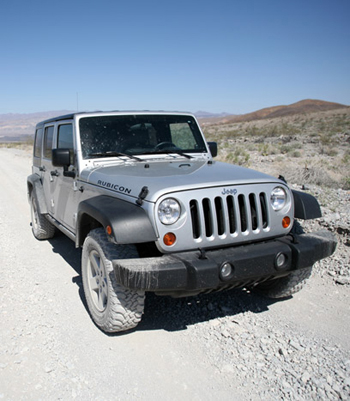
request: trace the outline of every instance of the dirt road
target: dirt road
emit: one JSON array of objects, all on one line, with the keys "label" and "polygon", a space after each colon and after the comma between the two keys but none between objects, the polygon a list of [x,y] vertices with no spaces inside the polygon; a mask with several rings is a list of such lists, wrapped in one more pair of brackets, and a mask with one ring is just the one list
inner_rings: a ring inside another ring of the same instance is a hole
[{"label": "dirt road", "polygon": [[152,399],[175,400],[295,399],[345,399],[350,396],[350,320],[349,287],[336,286],[330,278],[315,275],[304,290],[289,300],[273,303],[245,291],[234,291],[179,300],[150,296],[146,302],[145,314],[141,323],[135,331],[124,335],[106,335],[93,325],[85,306],[80,275],[80,251],[75,249],[73,242],[60,234],[51,241],[36,241],[31,232],[29,207],[26,192],[26,178],[31,170],[31,154],[18,150],[0,149],[0,399],[11,400],[63,399],[100,400]]}]

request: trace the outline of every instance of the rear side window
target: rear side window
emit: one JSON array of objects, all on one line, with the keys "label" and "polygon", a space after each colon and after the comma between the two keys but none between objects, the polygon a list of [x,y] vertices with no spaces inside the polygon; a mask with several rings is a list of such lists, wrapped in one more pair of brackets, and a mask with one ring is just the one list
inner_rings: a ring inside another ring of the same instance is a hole
[{"label": "rear side window", "polygon": [[44,157],[51,160],[52,156],[52,146],[53,142],[54,126],[50,126],[45,128],[44,137]]},{"label": "rear side window", "polygon": [[66,148],[70,149],[70,161],[72,165],[73,163],[73,153],[74,155],[73,146],[73,129],[72,124],[63,124],[58,126],[58,131],[57,144],[57,148]]},{"label": "rear side window", "polygon": [[34,148],[34,157],[40,158],[41,157],[42,141],[43,130],[44,129],[40,128],[36,130]]}]

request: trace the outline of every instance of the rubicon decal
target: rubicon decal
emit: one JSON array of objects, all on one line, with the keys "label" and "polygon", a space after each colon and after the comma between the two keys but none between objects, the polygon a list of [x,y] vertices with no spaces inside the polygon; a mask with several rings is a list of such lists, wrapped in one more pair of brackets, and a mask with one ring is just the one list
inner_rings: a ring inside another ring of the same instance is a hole
[{"label": "rubicon decal", "polygon": [[114,191],[130,194],[132,191],[132,190],[126,187],[116,184],[100,180],[98,180],[97,183],[99,185],[106,188],[110,189]]}]

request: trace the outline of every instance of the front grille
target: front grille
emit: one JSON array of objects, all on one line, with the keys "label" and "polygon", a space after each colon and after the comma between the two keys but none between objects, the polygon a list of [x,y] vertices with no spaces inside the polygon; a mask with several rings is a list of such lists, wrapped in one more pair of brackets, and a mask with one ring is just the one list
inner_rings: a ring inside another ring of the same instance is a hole
[{"label": "front grille", "polygon": [[191,199],[189,205],[190,205],[193,239],[220,237],[231,235],[241,235],[245,236],[256,233],[257,234],[269,226],[266,192],[258,193],[240,194],[237,196],[229,195],[225,197],[219,196],[212,198],[206,197],[202,199]]}]

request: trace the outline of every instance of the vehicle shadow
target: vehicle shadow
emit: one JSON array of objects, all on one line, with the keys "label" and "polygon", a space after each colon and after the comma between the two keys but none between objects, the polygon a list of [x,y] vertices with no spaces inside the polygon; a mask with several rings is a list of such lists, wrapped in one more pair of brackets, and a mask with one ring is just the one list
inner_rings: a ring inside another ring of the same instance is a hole
[{"label": "vehicle shadow", "polygon": [[260,313],[268,310],[269,306],[279,301],[278,300],[268,299],[246,289],[233,289],[224,291],[207,294],[202,294],[192,297],[181,298],[161,297],[151,293],[147,294],[145,305],[145,312],[137,330],[153,330],[162,329],[168,331],[173,331],[186,330],[188,326],[222,317],[234,316],[240,313],[247,312]]},{"label": "vehicle shadow", "polygon": [[80,277],[81,269],[81,248],[76,248],[74,242],[62,233],[58,231],[53,238],[48,240],[52,246],[53,252],[59,254],[74,270]]},{"label": "vehicle shadow", "polygon": [[[147,331],[158,330],[175,331],[186,330],[188,326],[226,316],[234,316],[240,313],[249,311],[255,313],[260,313],[268,310],[270,305],[279,300],[268,299],[246,289],[234,289],[220,292],[215,292],[208,294],[201,294],[192,297],[176,298],[165,296],[158,296],[152,293],[146,293],[145,310],[141,322],[133,331]],[[87,312],[89,314],[85,298],[82,284],[81,273],[81,249],[75,248],[75,244],[62,233],[57,233],[55,237],[49,240],[54,253],[58,253],[72,268],[75,274],[72,278],[72,282],[78,286],[78,293]],[[126,333],[110,334],[111,335],[122,335]]]}]

